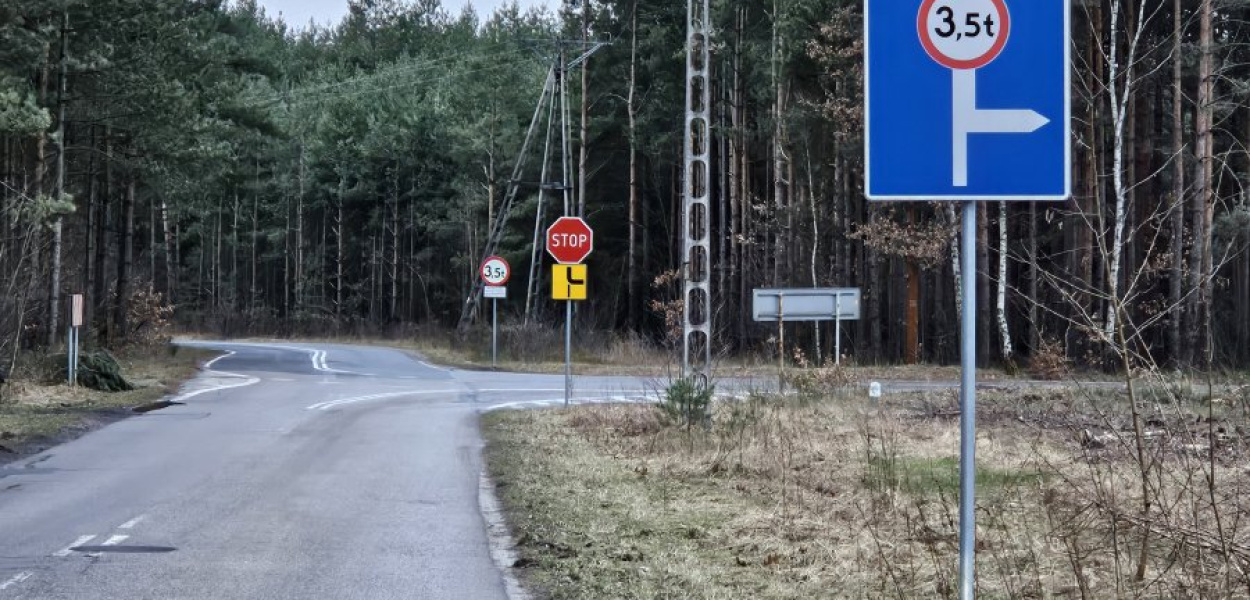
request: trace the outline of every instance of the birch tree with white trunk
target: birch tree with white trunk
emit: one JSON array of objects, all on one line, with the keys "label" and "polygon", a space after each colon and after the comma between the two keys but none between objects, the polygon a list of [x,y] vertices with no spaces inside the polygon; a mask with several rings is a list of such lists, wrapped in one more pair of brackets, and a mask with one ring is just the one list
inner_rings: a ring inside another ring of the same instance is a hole
[{"label": "birch tree with white trunk", "polygon": [[1126,125],[1135,86],[1140,80],[1135,75],[1141,39],[1149,18],[1154,16],[1163,5],[1159,3],[1148,18],[1146,11],[1147,2],[1139,1],[1135,24],[1131,22],[1123,33],[1127,40],[1123,65],[1120,61],[1121,16],[1126,2],[1122,0],[1112,0],[1110,15],[1108,70],[1106,87],[1113,121],[1112,177],[1115,196],[1115,206],[1111,247],[1107,248],[1100,237],[1103,255],[1109,257],[1107,305],[1103,330],[1106,343],[1113,343],[1119,312],[1123,306],[1124,291],[1120,285],[1130,189],[1137,183],[1125,181]]},{"label": "birch tree with white trunk", "polygon": [[1006,201],[999,201],[999,259],[997,285],[997,300],[996,304],[998,325],[1000,331],[1002,356],[1004,360],[1011,360],[1013,356],[1013,348],[1007,316],[1007,274],[1008,258],[1007,205]]}]

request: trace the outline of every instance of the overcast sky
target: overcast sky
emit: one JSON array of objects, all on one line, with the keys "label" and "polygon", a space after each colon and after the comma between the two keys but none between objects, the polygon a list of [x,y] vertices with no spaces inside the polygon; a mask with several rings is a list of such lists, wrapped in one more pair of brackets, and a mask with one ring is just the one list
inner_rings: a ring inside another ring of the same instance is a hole
[{"label": "overcast sky", "polygon": [[[259,0],[259,4],[265,7],[267,14],[274,17],[281,12],[285,21],[292,26],[301,27],[311,19],[321,24],[335,24],[347,13],[347,0]],[[450,14],[457,15],[465,5],[471,2],[480,16],[484,18],[508,0],[443,0],[442,4]],[[517,0],[523,9],[533,6],[545,6],[554,7],[558,0]]]}]

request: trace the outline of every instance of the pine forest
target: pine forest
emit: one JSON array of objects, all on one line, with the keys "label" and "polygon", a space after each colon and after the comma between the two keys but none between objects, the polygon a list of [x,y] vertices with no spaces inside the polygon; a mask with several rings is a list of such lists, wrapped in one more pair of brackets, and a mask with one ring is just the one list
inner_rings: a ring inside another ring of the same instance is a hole
[{"label": "pine forest", "polygon": [[[516,330],[559,330],[565,310],[547,294],[550,260],[537,233],[568,208],[595,228],[595,249],[589,260],[592,296],[576,313],[579,341],[629,337],[661,349],[679,342],[687,5],[669,0],[568,0],[556,10],[453,11],[436,0],[350,0],[349,16],[333,27],[283,22],[250,0],[0,0],[0,366],[64,345],[68,295],[84,294],[88,346],[119,347],[148,335],[157,320],[220,336],[452,335],[467,312],[467,332],[481,334],[490,324],[488,304],[467,304],[495,223],[501,234],[493,250],[514,268],[500,320]],[[1025,365],[1042,357],[1091,368],[1250,368],[1250,3],[1240,0],[1080,0],[1072,3],[1072,198],[1065,202],[983,202],[977,227],[978,353],[983,364]],[[861,320],[845,324],[841,352],[861,364],[956,363],[959,358],[959,213],[954,203],[871,203],[864,196],[863,3],[844,0],[713,0],[711,10],[711,273],[715,353],[720,357],[775,354],[776,329],[751,320],[752,289],[763,287],[858,287],[863,295]],[[821,363],[834,351],[833,328],[796,325],[784,335],[794,352]]]}]

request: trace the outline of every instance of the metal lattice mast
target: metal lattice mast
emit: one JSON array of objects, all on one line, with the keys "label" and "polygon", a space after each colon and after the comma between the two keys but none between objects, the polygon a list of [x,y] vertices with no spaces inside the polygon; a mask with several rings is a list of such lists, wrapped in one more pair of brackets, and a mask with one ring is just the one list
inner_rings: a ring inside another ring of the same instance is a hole
[{"label": "metal lattice mast", "polygon": [[709,0],[688,0],[687,85],[683,206],[683,376],[694,378],[701,384],[706,384],[711,374],[710,197],[710,152]]}]

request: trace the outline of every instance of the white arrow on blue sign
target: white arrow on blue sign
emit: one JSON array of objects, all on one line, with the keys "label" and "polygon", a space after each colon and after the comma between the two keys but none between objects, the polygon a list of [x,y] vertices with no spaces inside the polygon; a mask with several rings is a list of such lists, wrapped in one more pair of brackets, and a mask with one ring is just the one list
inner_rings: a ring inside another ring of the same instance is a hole
[{"label": "white arrow on blue sign", "polygon": [[866,195],[873,200],[1064,200],[1071,190],[1069,0],[867,0],[865,21],[866,157]]}]

